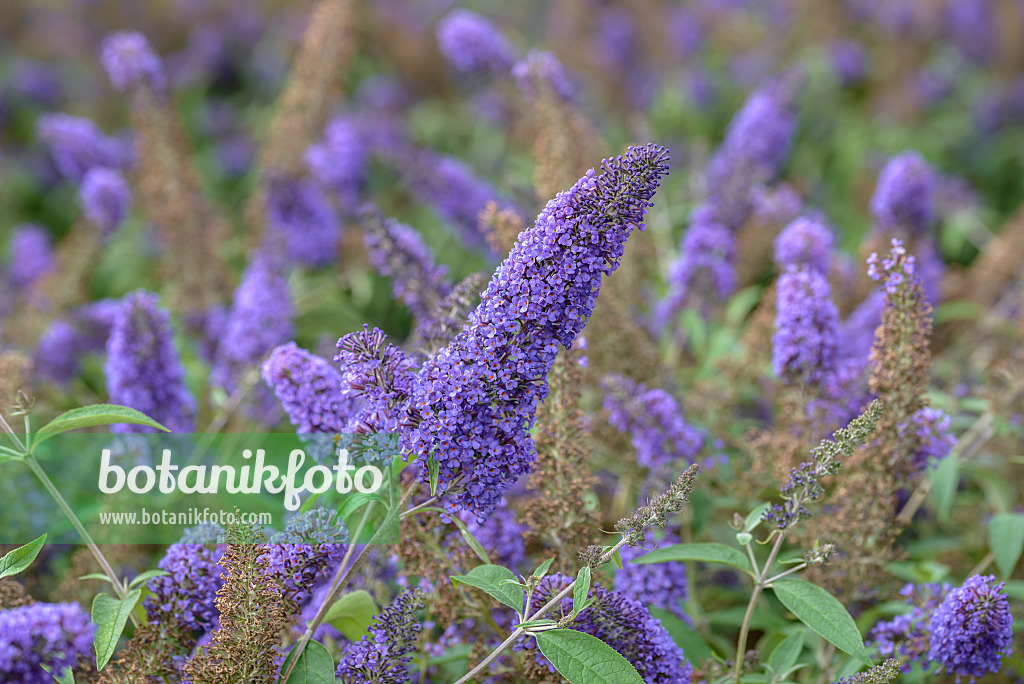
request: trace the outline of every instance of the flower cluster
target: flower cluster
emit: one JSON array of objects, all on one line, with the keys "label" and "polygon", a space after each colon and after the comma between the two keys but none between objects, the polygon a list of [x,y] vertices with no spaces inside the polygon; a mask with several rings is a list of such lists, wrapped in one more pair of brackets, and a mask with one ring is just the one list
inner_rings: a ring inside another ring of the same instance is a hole
[{"label": "flower cluster", "polygon": [[971,682],[987,673],[999,671],[1004,657],[1012,652],[1012,620],[1007,597],[1003,591],[1004,583],[995,581],[994,576],[973,575],[964,582],[962,586],[949,591],[932,616],[928,626],[931,634],[929,659],[942,664],[949,672],[957,675],[957,682],[962,677],[969,677]]},{"label": "flower cluster", "polygon": [[457,9],[448,14],[438,25],[437,36],[439,46],[446,59],[458,71],[464,73],[476,73],[487,72],[500,73],[507,72],[512,66],[516,57],[516,50],[496,27],[479,14],[465,9]]},{"label": "flower cluster", "polygon": [[435,263],[431,252],[418,233],[409,226],[384,217],[376,208],[366,207],[363,212],[362,221],[365,232],[365,241],[371,264],[382,275],[391,277],[393,285],[392,291],[395,298],[403,302],[418,321],[426,320],[446,296],[451,293],[452,285],[447,276],[448,268]]},{"label": "flower cluster", "polygon": [[401,349],[387,341],[387,336],[377,328],[371,330],[367,324],[362,331],[350,333],[337,342],[339,352],[333,360],[341,367],[343,387],[342,397],[360,400],[362,408],[351,422],[356,432],[396,432],[406,425],[405,408],[413,392],[415,372],[415,366]]},{"label": "flower cluster", "polygon": [[50,684],[55,678],[41,668],[44,664],[56,673],[76,665],[79,656],[90,656],[93,650],[93,628],[88,613],[77,604],[71,603],[52,604],[44,603],[36,603],[0,611],[0,680],[23,684]]},{"label": "flower cluster", "polygon": [[337,215],[319,188],[313,181],[305,179],[277,178],[268,182],[266,205],[266,219],[269,230],[279,235],[286,246],[289,258],[298,263],[314,268],[329,266],[336,257],[341,228]]},{"label": "flower cluster", "polygon": [[127,91],[143,85],[154,90],[162,90],[166,88],[166,78],[161,60],[149,44],[145,36],[138,32],[125,32],[111,35],[103,43],[100,60],[110,79],[112,85],[119,91]]},{"label": "flower cluster", "polygon": [[907,254],[902,241],[896,238],[892,238],[890,251],[889,255],[879,260],[878,254],[873,252],[867,259],[868,266],[868,276],[875,281],[884,281],[884,289],[890,295],[895,294],[905,278],[915,274],[915,256]]},{"label": "flower cluster", "polygon": [[772,367],[776,375],[788,383],[800,383],[819,384],[836,369],[838,355],[839,335],[838,311],[832,301],[829,283],[821,272],[807,266],[797,269],[791,265],[777,281],[777,304],[774,334],[772,340]]},{"label": "flower cluster", "polygon": [[[111,402],[131,407],[148,415],[164,425],[173,432],[190,432],[194,425],[196,403],[185,384],[185,373],[173,342],[173,333],[168,312],[158,307],[156,295],[140,291],[125,297],[121,308],[114,320],[107,346],[107,358],[105,369]],[[127,432],[150,432],[156,430],[143,425],[112,425],[112,431]]]},{"label": "flower cluster", "polygon": [[271,536],[265,548],[265,559],[268,571],[281,579],[284,586],[300,604],[309,597],[315,584],[325,573],[334,568],[340,563],[347,548],[349,538],[347,530],[340,521],[335,521],[336,512],[323,508],[314,508],[295,516],[287,522],[284,530]]},{"label": "flower cluster", "polygon": [[[691,619],[684,613],[681,604],[688,599],[687,571],[685,562],[677,561],[639,565],[631,562],[633,558],[647,553],[647,549],[637,549],[627,546],[620,550],[622,566],[615,574],[615,589],[619,594],[644,606],[650,606],[671,612],[689,623]],[[658,546],[666,546],[680,542],[679,535],[668,529],[654,539]]]},{"label": "flower cluster", "polygon": [[83,306],[73,311],[66,317],[53,322],[38,341],[34,356],[34,368],[42,379],[59,384],[66,384],[78,375],[82,358],[90,354],[104,351],[115,319],[122,303],[116,300],[100,300]]},{"label": "flower cluster", "polygon": [[120,141],[107,137],[94,122],[88,119],[60,113],[42,115],[37,122],[37,136],[48,147],[56,169],[63,177],[76,182],[80,181],[89,170],[100,167],[122,168],[129,159],[129,154]]},{"label": "flower cluster", "polygon": [[336,434],[344,431],[355,408],[351,401],[342,396],[344,385],[341,373],[327,361],[300,348],[293,341],[274,349],[262,367],[262,376],[268,387],[273,390],[298,434]]},{"label": "flower cluster", "polygon": [[369,150],[358,121],[353,116],[338,116],[331,120],[324,130],[322,141],[310,146],[305,153],[305,162],[313,176],[321,185],[334,191],[342,212],[351,213],[356,209],[365,179]]},{"label": "flower cluster", "polygon": [[931,407],[925,407],[913,414],[909,420],[898,426],[901,432],[912,431],[917,435],[918,449],[913,456],[916,464],[916,470],[920,472],[944,459],[956,444],[956,438],[951,429],[951,418],[941,410]]},{"label": "flower cluster", "polygon": [[598,175],[591,170],[570,189],[548,203],[531,230],[525,231],[493,277],[465,328],[450,344],[426,361],[417,376],[413,407],[418,423],[411,435],[412,452],[425,462],[432,454],[439,462],[439,485],[442,491],[460,474],[467,480],[466,488],[443,502],[449,514],[466,507],[485,517],[508,488],[529,469],[536,457],[533,443],[527,431],[534,418],[537,404],[546,394],[545,379],[560,348],[572,346],[593,310],[603,275],[616,269],[630,232],[641,226],[651,199],[667,169],[667,150],[650,144],[606,162]]},{"label": "flower cluster", "polygon": [[678,257],[671,264],[668,275],[668,292],[664,300],[658,303],[655,314],[655,328],[664,326],[697,297],[713,293],[718,300],[725,300],[736,289],[735,254],[734,236],[728,227],[718,219],[714,208],[709,205],[701,205],[692,212],[690,226],[680,242]]},{"label": "flower cluster", "polygon": [[12,231],[9,240],[9,266],[7,272],[7,279],[14,288],[26,288],[47,272],[54,263],[53,252],[50,235],[46,230],[36,225],[27,224],[19,226]]},{"label": "flower cluster", "polygon": [[211,383],[230,392],[235,390],[245,370],[256,366],[277,346],[293,338],[292,318],[294,313],[285,270],[286,266],[280,252],[266,246],[256,253],[250,262],[235,293],[234,300],[220,337],[215,363],[211,373]]},{"label": "flower cluster", "polygon": [[105,167],[98,167],[89,170],[83,178],[79,191],[79,200],[84,216],[106,236],[111,234],[126,220],[131,204],[131,191],[124,177],[118,170]]},{"label": "flower cluster", "polygon": [[423,607],[423,595],[417,590],[404,590],[376,617],[369,629],[370,635],[349,646],[336,669],[336,674],[347,684],[372,681],[382,684],[402,684],[409,681],[406,665],[412,660],[409,654],[414,648],[422,626],[414,613]]},{"label": "flower cluster", "polygon": [[913,662],[923,660],[924,667],[928,667],[929,635],[928,623],[935,609],[950,590],[950,585],[946,584],[929,583],[920,585],[908,584],[901,589],[900,595],[904,597],[907,605],[912,607],[912,611],[897,616],[890,620],[877,623],[869,635],[867,643],[877,649],[878,653],[883,656],[902,656]]},{"label": "flower cluster", "polygon": [[144,604],[149,622],[173,621],[188,632],[208,632],[216,625],[218,613],[215,603],[217,594],[223,583],[224,569],[219,565],[225,546],[216,544],[223,531],[219,526],[203,525],[185,531],[179,543],[170,545],[157,567],[170,574],[152,578],[147,585],[151,594],[145,599]]},{"label": "flower cluster", "polygon": [[775,262],[780,269],[786,269],[790,267],[798,268],[805,265],[819,273],[827,275],[831,265],[833,238],[831,230],[821,222],[813,218],[805,216],[797,219],[788,225],[778,236],[775,241]]},{"label": "flower cluster", "polygon": [[914,235],[922,234],[931,226],[935,216],[934,198],[936,182],[934,172],[917,152],[906,152],[891,159],[880,173],[876,188],[870,204],[871,213],[880,227],[886,230],[902,230]]},{"label": "flower cluster", "polygon": [[608,422],[620,432],[629,434],[636,452],[637,463],[653,473],[662,474],[667,471],[673,473],[684,464],[692,464],[703,447],[704,437],[699,430],[687,424],[681,408],[675,398],[662,388],[649,388],[624,376],[610,375],[601,383],[605,393],[604,410],[608,412]]}]

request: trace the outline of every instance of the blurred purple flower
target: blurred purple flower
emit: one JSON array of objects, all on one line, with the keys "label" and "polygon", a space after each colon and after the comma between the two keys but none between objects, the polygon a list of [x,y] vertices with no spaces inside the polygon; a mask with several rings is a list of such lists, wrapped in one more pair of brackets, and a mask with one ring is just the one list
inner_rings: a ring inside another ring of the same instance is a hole
[{"label": "blurred purple flower", "polygon": [[107,237],[121,226],[129,213],[131,202],[131,191],[121,172],[110,168],[98,167],[90,170],[85,174],[79,189],[79,200],[84,216]]},{"label": "blurred purple flower", "polygon": [[276,178],[267,183],[266,218],[270,233],[278,235],[285,246],[290,259],[311,268],[326,267],[333,263],[337,255],[341,226],[334,209],[316,184],[309,179],[289,178]]},{"label": "blurred purple flower", "polygon": [[883,230],[903,230],[915,235],[923,234],[931,225],[935,216],[934,207],[935,175],[931,168],[917,152],[908,151],[891,158],[879,175],[875,191],[870,204],[871,215]]},{"label": "blurred purple flower", "polygon": [[833,240],[832,231],[822,222],[806,216],[797,219],[788,225],[777,237],[774,243],[776,265],[783,270],[791,266],[798,268],[805,265],[826,276],[829,272],[831,263]]},{"label": "blurred purple flower", "polygon": [[13,229],[9,241],[9,257],[8,280],[16,288],[27,288],[50,269],[54,262],[51,236],[47,230],[34,224],[24,224]]},{"label": "blurred purple flower", "polygon": [[118,140],[106,136],[92,120],[61,113],[41,115],[37,122],[37,137],[48,147],[56,169],[64,178],[74,181],[80,181],[91,168],[102,167],[121,168],[130,160],[130,154]]},{"label": "blurred purple flower", "polygon": [[443,55],[456,70],[462,73],[479,73],[484,72],[503,73],[510,69],[516,58],[516,50],[491,22],[477,13],[463,9],[455,9],[439,22],[436,32],[439,46]]},{"label": "blurred purple flower", "polygon": [[151,47],[143,34],[139,32],[123,32],[110,35],[105,39],[101,51],[100,60],[110,79],[111,83],[116,90],[123,92],[143,85],[154,90],[164,90],[166,86],[166,78],[161,60]]},{"label": "blurred purple flower", "polygon": [[830,287],[826,278],[822,273],[806,266],[799,269],[790,266],[777,282],[777,309],[772,346],[772,364],[774,373],[788,384],[819,384],[837,368],[839,333],[838,313],[832,300]]}]

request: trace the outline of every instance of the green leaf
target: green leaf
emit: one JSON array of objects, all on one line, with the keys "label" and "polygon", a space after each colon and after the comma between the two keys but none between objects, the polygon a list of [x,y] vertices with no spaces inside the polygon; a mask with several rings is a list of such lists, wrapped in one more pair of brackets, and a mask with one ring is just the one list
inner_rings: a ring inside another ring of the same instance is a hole
[{"label": "green leaf", "polygon": [[523,591],[518,587],[507,584],[503,585],[499,584],[502,580],[512,580],[518,583],[518,579],[512,571],[504,567],[490,564],[475,567],[467,575],[455,576],[450,577],[453,583],[459,582],[482,590],[505,605],[513,608],[520,615],[523,611],[524,604]]},{"label": "green leaf", "polygon": [[768,501],[755,507],[745,518],[743,532],[752,532],[760,523],[764,515],[772,505]]},{"label": "green leaf", "polygon": [[1018,513],[1001,513],[993,516],[989,525],[989,545],[995,559],[996,564],[1004,577],[1010,578],[1024,549],[1024,514]]},{"label": "green leaf", "polygon": [[536,570],[532,573],[532,577],[533,577],[539,580],[546,576],[548,570],[555,559],[552,558],[545,561],[538,566]]},{"label": "green leaf", "polygon": [[809,581],[794,579],[776,581],[771,587],[783,605],[801,621],[820,636],[838,648],[870,665],[871,659],[864,645],[862,636],[853,619],[843,604],[825,590]]},{"label": "green leaf", "polygon": [[699,561],[719,563],[735,567],[753,575],[753,570],[747,557],[740,551],[733,547],[718,543],[692,543],[678,544],[658,549],[636,558],[632,562],[636,564],[647,564],[674,561]]},{"label": "green leaf", "polygon": [[387,509],[387,501],[381,496],[375,493],[353,492],[346,497],[344,502],[338,512],[335,518],[346,522],[354,513],[365,505],[374,502],[379,502]]},{"label": "green leaf", "polygon": [[794,665],[802,650],[804,641],[804,631],[796,631],[781,642],[772,652],[768,660],[767,665],[772,668],[775,673],[780,674],[787,672]]},{"label": "green leaf", "polygon": [[[335,663],[326,647],[315,641],[310,641],[299,656],[296,664],[285,684],[335,684]],[[282,672],[287,669],[299,646],[295,646],[289,653],[282,666]]]},{"label": "green leaf", "polygon": [[621,556],[619,550],[615,550],[612,556],[612,561],[616,564],[617,569],[621,570],[623,566]]},{"label": "green leaf", "polygon": [[931,486],[929,493],[940,521],[948,521],[959,482],[959,467],[957,454],[953,452],[940,462],[938,466],[930,471]]},{"label": "green leaf", "polygon": [[129,593],[126,598],[122,600],[103,593],[96,595],[92,605],[92,620],[97,629],[94,636],[94,643],[97,661],[97,669],[101,671],[109,661],[114,652],[119,638],[130,615],[141,595],[141,590],[135,589]]},{"label": "green leaf", "polygon": [[105,581],[112,584],[112,580],[106,574],[102,573],[90,573],[85,575],[78,577],[79,580],[96,580]]},{"label": "green leaf", "polygon": [[28,568],[37,556],[45,542],[47,536],[44,532],[42,536],[25,545],[15,549],[9,552],[0,559],[0,578],[8,577],[19,573]]},{"label": "green leaf", "polygon": [[43,670],[50,674],[58,684],[75,684],[75,681],[72,669],[70,667],[66,667],[58,674],[54,674],[53,669],[49,666],[43,664],[41,666]]},{"label": "green leaf", "polygon": [[1015,598],[1024,602],[1024,580],[1013,580],[1005,582],[1004,591],[1008,597]]},{"label": "green leaf", "polygon": [[660,608],[649,607],[652,616],[660,620],[663,626],[676,644],[682,648],[687,660],[698,666],[705,660],[713,657],[711,649],[701,636],[682,620],[673,613]]},{"label": "green leaf", "polygon": [[54,419],[35,433],[33,440],[33,447],[56,435],[73,430],[84,428],[115,424],[134,424],[152,427],[167,432],[171,432],[167,428],[139,411],[123,406],[108,404],[96,404],[67,411]]},{"label": "green leaf", "polygon": [[433,453],[428,460],[428,467],[430,491],[431,496],[436,496],[436,494],[439,478],[439,462]]},{"label": "green leaf", "polygon": [[629,661],[597,637],[574,630],[564,629],[557,629],[535,634],[539,649],[561,675],[572,684],[644,684],[644,680]]},{"label": "green leaf", "polygon": [[332,625],[348,639],[353,642],[357,641],[365,634],[374,616],[378,614],[379,610],[371,595],[367,591],[359,590],[345,594],[337,599],[325,616],[325,621]]},{"label": "green leaf", "polygon": [[574,618],[583,610],[583,606],[587,598],[591,583],[591,567],[585,566],[579,570],[573,589],[573,602],[572,617]]},{"label": "green leaf", "polygon": [[134,588],[146,582],[151,579],[156,577],[169,575],[170,573],[164,570],[154,569],[142,573],[135,577],[129,584],[129,588]]}]

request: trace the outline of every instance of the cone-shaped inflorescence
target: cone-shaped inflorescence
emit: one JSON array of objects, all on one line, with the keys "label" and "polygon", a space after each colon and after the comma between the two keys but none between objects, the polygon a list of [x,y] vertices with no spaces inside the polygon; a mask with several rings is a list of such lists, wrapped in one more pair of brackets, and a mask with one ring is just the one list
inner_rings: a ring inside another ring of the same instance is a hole
[{"label": "cone-shaped inflorescence", "polygon": [[[111,402],[131,407],[148,415],[160,422],[173,432],[188,432],[193,428],[196,405],[184,382],[184,370],[173,342],[173,332],[167,312],[158,307],[156,295],[140,291],[127,296],[115,319],[107,345],[108,356],[105,368]],[[116,425],[111,429],[122,432],[148,432],[156,429],[133,425]]]},{"label": "cone-shaped inflorescence", "polygon": [[467,485],[444,500],[448,513],[467,508],[484,517],[537,457],[528,431],[533,422],[537,405],[547,395],[546,377],[560,348],[572,346],[593,310],[603,276],[616,270],[632,229],[643,228],[643,220],[662,176],[667,173],[668,150],[656,145],[630,148],[626,154],[606,161],[599,172],[590,171],[569,190],[550,200],[533,227],[523,233],[482,294],[482,301],[452,343],[429,359],[417,375],[411,410],[416,425],[409,443],[416,457],[438,459],[441,491],[460,475]]}]

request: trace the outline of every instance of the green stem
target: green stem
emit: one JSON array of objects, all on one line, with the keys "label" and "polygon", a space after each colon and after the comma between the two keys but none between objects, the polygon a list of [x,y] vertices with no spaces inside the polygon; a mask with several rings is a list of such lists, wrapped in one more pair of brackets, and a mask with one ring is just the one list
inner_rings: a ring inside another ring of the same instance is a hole
[{"label": "green stem", "polygon": [[742,625],[738,641],[733,673],[733,680],[735,684],[739,684],[742,676],[744,659],[746,651],[746,646],[752,617],[757,601],[763,590],[769,583],[766,579],[767,575],[777,556],[780,551],[784,537],[784,533],[780,532],[771,551],[762,568],[755,576],[755,585],[748,604]]},{"label": "green stem", "polygon": [[[123,600],[127,598],[127,592],[123,584],[89,533],[66,501],[43,470],[33,455],[25,455],[23,460],[37,477],[79,534],[109,579],[118,597]],[[139,628],[140,624],[134,613],[130,613],[130,617],[134,626]]]}]

